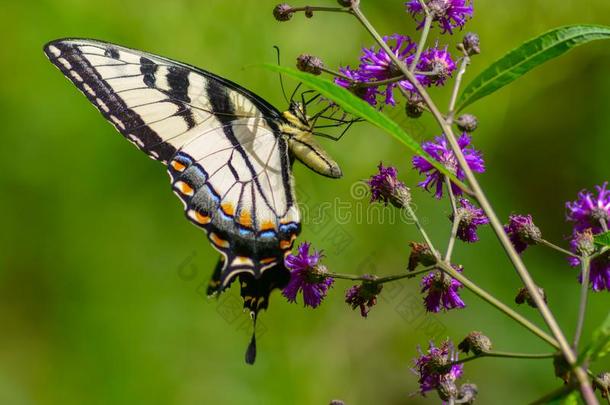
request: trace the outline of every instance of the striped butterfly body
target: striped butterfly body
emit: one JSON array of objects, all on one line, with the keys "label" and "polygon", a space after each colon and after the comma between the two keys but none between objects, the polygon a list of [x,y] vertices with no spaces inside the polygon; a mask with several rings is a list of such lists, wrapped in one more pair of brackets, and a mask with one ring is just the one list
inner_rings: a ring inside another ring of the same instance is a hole
[{"label": "striped butterfly body", "polygon": [[[284,257],[289,253],[300,230],[300,213],[296,204],[291,167],[295,158],[322,175],[337,178],[341,176],[340,168],[313,139],[313,125],[295,102],[287,112],[280,112],[260,97],[232,82],[198,68],[155,55],[100,41],[84,39],[63,39],[49,42],[44,48],[46,55],[85,95],[102,114],[126,138],[150,157],[166,165],[174,192],[184,204],[186,217],[194,224],[204,229],[212,245],[221,255],[208,287],[208,294],[213,295],[226,289],[235,279],[239,279],[244,306],[250,311],[254,320],[259,310],[267,308],[270,291],[287,285],[290,275],[284,264]],[[254,334],[245,358],[248,363],[253,363],[256,354]]]}]

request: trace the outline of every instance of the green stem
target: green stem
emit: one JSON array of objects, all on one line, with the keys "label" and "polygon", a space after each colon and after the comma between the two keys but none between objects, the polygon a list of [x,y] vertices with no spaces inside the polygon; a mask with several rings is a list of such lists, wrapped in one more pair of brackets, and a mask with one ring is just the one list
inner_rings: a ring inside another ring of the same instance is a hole
[{"label": "green stem", "polygon": [[348,8],[332,7],[310,6],[304,6],[302,7],[295,7],[290,9],[290,12],[312,12],[316,11],[327,12],[341,12],[350,13],[350,9]]},{"label": "green stem", "polygon": [[462,60],[460,67],[456,76],[456,79],[453,88],[448,110],[449,112],[446,120],[450,125],[453,121],[455,111],[455,107],[459,91],[461,85],[462,79],[470,62],[470,58],[466,53]]},{"label": "green stem", "polygon": [[484,290],[445,262],[439,262],[437,266],[454,278],[459,281],[467,288],[475,294],[523,326],[555,348],[559,348],[558,342],[531,322]]},{"label": "green stem", "polygon": [[402,279],[407,278],[412,278],[420,274],[426,273],[431,271],[435,269],[435,266],[431,266],[416,271],[410,272],[406,275],[402,274],[390,276],[382,277],[377,280],[378,283],[384,283]]},{"label": "green stem", "polygon": [[451,232],[449,241],[444,260],[447,262],[450,262],[457,235],[458,228],[461,220],[461,216],[458,213],[457,205],[456,201],[455,196],[452,189],[451,182],[448,176],[445,176],[445,183],[446,183],[453,213],[453,220]]},{"label": "green stem", "polygon": [[322,66],[320,69],[322,71],[333,76],[335,76],[347,81],[351,82],[355,82],[352,79],[341,73],[327,68]]},{"label": "green stem", "polygon": [[555,353],[537,353],[533,354],[523,353],[516,353],[496,351],[492,351],[484,353],[483,357],[491,357],[512,358],[535,359],[544,359],[553,358],[555,355]]},{"label": "green stem", "polygon": [[437,252],[432,243],[425,230],[422,226],[417,217],[415,213],[409,205],[405,205],[404,209],[408,212],[407,213],[414,222],[419,232],[420,232],[426,243],[432,252],[434,256],[438,259],[440,259],[439,253]]},{"label": "green stem", "polygon": [[564,254],[574,257],[580,258],[580,256],[579,255],[569,251],[554,244],[542,238],[536,239],[537,243],[545,246]]},{"label": "green stem", "polygon": [[436,266],[431,266],[420,270],[411,272],[381,277],[375,277],[371,278],[370,276],[362,275],[356,275],[340,273],[335,273],[331,272],[325,273],[325,276],[340,279],[360,281],[373,281],[379,284],[395,281],[402,279],[408,278],[412,278],[420,274],[428,272],[434,269]]},{"label": "green stem", "polygon": [[505,358],[528,359],[545,359],[552,358],[556,355],[553,353],[544,353],[538,354],[518,353],[507,352],[493,351],[488,351],[490,352],[485,352],[478,355],[475,355],[458,360],[447,365],[449,367],[455,365],[464,363],[475,360],[481,358],[488,357]]},{"label": "green stem", "polygon": [[590,261],[589,257],[583,257],[579,260],[581,261],[582,276],[580,296],[579,309],[576,328],[573,343],[574,350],[578,352],[578,346],[581,335],[583,329],[586,312],[588,292],[589,288],[590,268]]},{"label": "green stem", "polygon": [[422,1],[420,1],[424,10],[426,15],[422,32],[416,51],[414,58],[409,69],[413,73],[414,73],[426,43],[429,33],[433,19],[426,4]]}]

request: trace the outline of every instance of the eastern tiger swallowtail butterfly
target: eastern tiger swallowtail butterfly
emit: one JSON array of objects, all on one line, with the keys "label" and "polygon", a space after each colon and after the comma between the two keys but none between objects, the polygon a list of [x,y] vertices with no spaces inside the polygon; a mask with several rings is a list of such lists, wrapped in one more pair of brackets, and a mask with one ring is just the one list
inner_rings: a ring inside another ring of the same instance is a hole
[{"label": "eastern tiger swallowtail butterfly", "polygon": [[[296,204],[291,166],[295,158],[319,174],[334,178],[342,177],[338,166],[314,140],[312,120],[305,114],[302,104],[292,102],[289,110],[282,113],[260,97],[230,81],[198,68],[163,57],[96,40],[82,39],[59,39],[46,44],[44,48],[46,55],[124,137],[149,156],[167,166],[174,192],[184,204],[186,216],[191,222],[205,230],[212,245],[221,255],[208,287],[209,295],[221,292],[238,278],[244,303],[255,321],[259,310],[267,308],[270,292],[287,284],[290,275],[284,264],[284,258],[291,250],[295,239],[300,232],[300,213]],[[248,363],[253,363],[256,353],[254,333],[245,357]]]}]

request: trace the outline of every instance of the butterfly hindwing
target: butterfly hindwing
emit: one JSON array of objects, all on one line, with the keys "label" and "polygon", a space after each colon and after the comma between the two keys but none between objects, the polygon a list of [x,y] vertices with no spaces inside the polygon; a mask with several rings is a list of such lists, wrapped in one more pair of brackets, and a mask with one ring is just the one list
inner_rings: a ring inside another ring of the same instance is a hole
[{"label": "butterfly hindwing", "polygon": [[265,101],[234,83],[192,66],[151,54],[99,41],[78,39],[52,41],[44,47],[47,56],[87,97],[119,132],[149,156],[164,163],[168,169],[174,191],[184,203],[186,216],[190,221],[206,230],[210,242],[223,255],[213,279],[218,283],[213,291],[223,291],[239,273],[241,280],[243,296],[256,295],[256,305],[244,305],[254,311],[266,307],[269,291],[283,284],[288,274],[282,260],[300,231],[300,215],[295,201],[288,146],[279,129],[280,113]]}]

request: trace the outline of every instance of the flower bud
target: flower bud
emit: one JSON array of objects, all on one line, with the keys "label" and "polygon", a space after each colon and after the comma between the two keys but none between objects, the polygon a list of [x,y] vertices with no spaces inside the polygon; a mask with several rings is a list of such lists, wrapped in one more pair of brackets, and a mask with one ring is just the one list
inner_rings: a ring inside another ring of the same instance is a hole
[{"label": "flower bud", "polygon": [[397,178],[397,170],[393,167],[384,167],[381,162],[378,167],[378,173],[372,176],[367,183],[369,185],[371,193],[371,202],[377,201],[385,203],[387,205],[388,202],[398,208],[402,208],[408,205],[411,200],[411,196],[409,188]]},{"label": "flower bud", "polygon": [[359,0],[337,0],[337,2],[340,6],[347,7],[351,7],[359,4]]},{"label": "flower bud", "polygon": [[597,375],[597,377],[593,381],[593,388],[600,391],[602,398],[609,398],[610,392],[610,372],[604,372]]},{"label": "flower bud", "polygon": [[331,400],[329,404],[330,405],[345,405],[344,401],[340,400]]},{"label": "flower bud", "polygon": [[293,15],[292,7],[286,3],[281,3],[276,6],[273,11],[273,15],[275,19],[282,22],[287,21],[291,19]]},{"label": "flower bud", "polygon": [[467,353],[471,352],[475,355],[480,355],[490,351],[492,348],[492,343],[490,339],[479,331],[474,331],[470,332],[458,346],[458,347],[462,352]]},{"label": "flower bud", "polygon": [[437,393],[442,401],[448,401],[457,397],[458,393],[458,389],[453,379],[443,379],[440,383],[437,389]]},{"label": "flower bud", "polygon": [[563,356],[563,355],[560,351],[554,355],[553,362],[555,375],[560,378],[566,383],[570,380],[571,367],[570,366]]},{"label": "flower bud", "polygon": [[350,288],[346,293],[345,302],[350,305],[352,309],[360,308],[361,317],[367,318],[369,310],[377,303],[377,296],[382,292],[383,285],[375,281],[377,277],[370,275],[363,275],[367,280],[363,281],[361,285],[357,285]]},{"label": "flower bud", "polygon": [[463,384],[460,388],[458,397],[461,403],[468,404],[473,404],[478,394],[478,387],[474,384]]},{"label": "flower bud", "polygon": [[475,115],[469,114],[463,114],[456,119],[456,124],[461,131],[470,133],[475,131],[478,126],[478,120]]},{"label": "flower bud", "polygon": [[473,55],[480,54],[480,40],[478,35],[474,33],[467,33],[464,37],[462,43],[467,54],[471,56]]},{"label": "flower bud", "polygon": [[[518,292],[517,296],[515,298],[515,302],[520,305],[526,303],[533,308],[537,308],[537,306],[531,295],[526,287],[522,287]],[[545,303],[547,302],[547,298],[544,289],[537,287],[539,294],[542,296]]]},{"label": "flower bud", "polygon": [[306,8],[305,12],[305,16],[308,18],[312,18],[313,16],[313,10],[309,8]]},{"label": "flower bud", "polygon": [[319,75],[322,73],[322,69],[324,65],[321,59],[315,56],[308,54],[302,54],[298,56],[296,65],[298,69],[304,72],[310,73],[314,75]]},{"label": "flower bud", "polygon": [[429,246],[425,243],[410,242],[411,252],[409,259],[408,268],[409,271],[414,271],[416,267],[420,264],[424,266],[430,266],[436,263],[436,258]]},{"label": "flower bud", "polygon": [[541,231],[533,222],[531,215],[518,215],[510,215],[509,219],[509,223],[504,226],[504,229],[512,243],[518,253],[522,253],[528,246],[536,244],[542,237]]},{"label": "flower bud", "polygon": [[581,233],[577,232],[574,239],[573,244],[577,253],[583,256],[589,256],[595,252],[596,248],[593,233],[590,227]]},{"label": "flower bud", "polygon": [[422,115],[425,110],[425,105],[422,97],[417,93],[412,92],[407,96],[405,111],[406,109],[406,115],[411,118],[418,118]]}]

